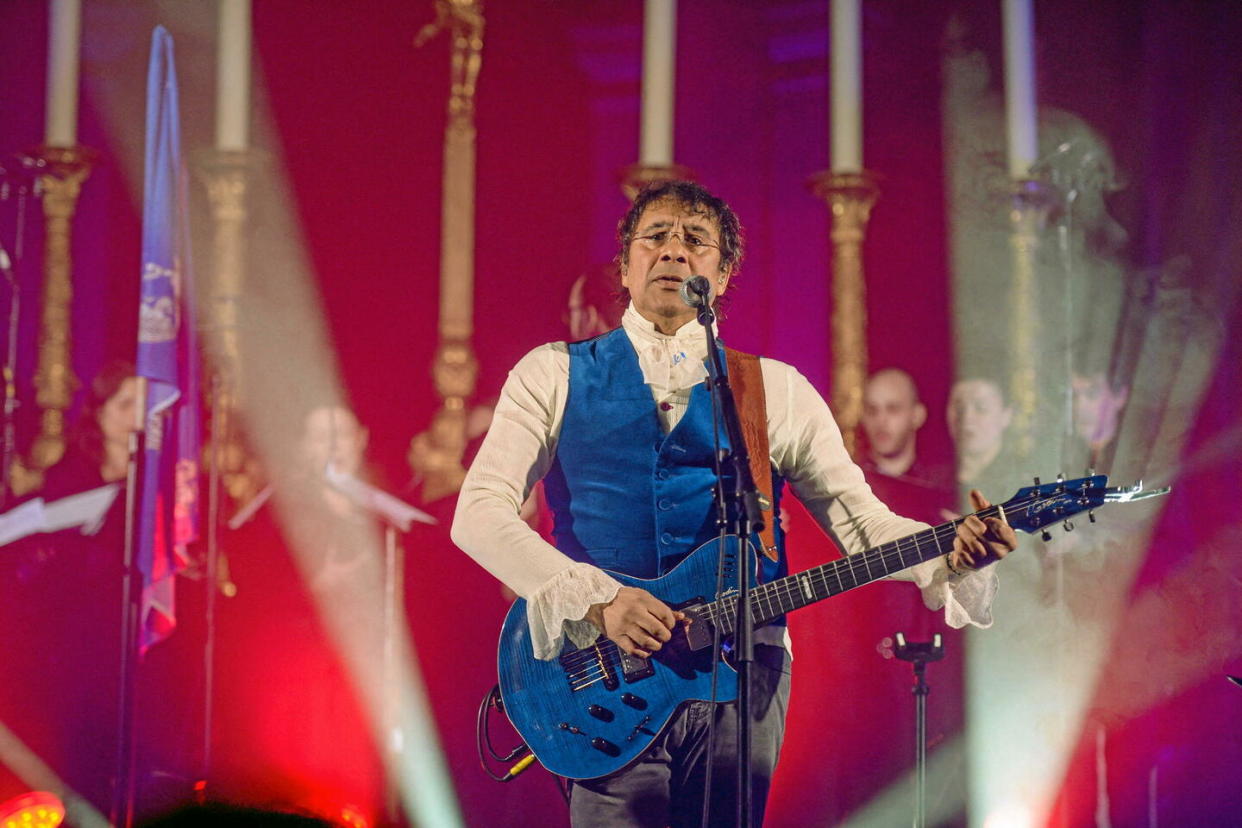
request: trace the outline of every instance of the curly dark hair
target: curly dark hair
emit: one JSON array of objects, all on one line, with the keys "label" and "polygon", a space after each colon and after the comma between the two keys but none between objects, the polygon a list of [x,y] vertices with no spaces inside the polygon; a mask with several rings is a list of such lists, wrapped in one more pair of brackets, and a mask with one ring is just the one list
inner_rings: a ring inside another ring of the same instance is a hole
[{"label": "curly dark hair", "polygon": [[118,358],[107,362],[96,375],[90,385],[80,415],[68,434],[69,442],[94,463],[102,465],[106,456],[103,433],[99,421],[100,412],[108,402],[119,393],[124,382],[137,374],[133,363]]},{"label": "curly dark hair", "polygon": [[[617,235],[619,250],[616,261],[623,272],[628,265],[630,247],[640,218],[649,205],[664,201],[672,202],[691,212],[703,214],[717,223],[720,229],[720,271],[735,277],[744,256],[744,242],[743,229],[737,216],[727,203],[696,182],[681,180],[653,182],[640,191],[629,209],[618,225]],[[622,300],[629,303],[628,289],[621,287]]]}]

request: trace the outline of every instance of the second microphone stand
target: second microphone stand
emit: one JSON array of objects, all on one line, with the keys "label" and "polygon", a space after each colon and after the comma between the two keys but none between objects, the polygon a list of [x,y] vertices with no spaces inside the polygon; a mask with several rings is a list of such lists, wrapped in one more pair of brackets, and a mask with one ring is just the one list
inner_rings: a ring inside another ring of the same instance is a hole
[{"label": "second microphone stand", "polygon": [[751,564],[746,554],[751,533],[764,528],[763,510],[771,506],[757,488],[751,472],[750,460],[735,400],[721,357],[714,331],[715,314],[710,305],[710,295],[695,293],[698,321],[704,326],[708,349],[709,386],[716,402],[714,410],[725,426],[731,449],[726,461],[733,466],[734,491],[721,494],[734,505],[730,515],[721,515],[721,526],[729,525],[739,540],[738,591],[734,644],[738,688],[737,707],[738,725],[737,826],[751,825],[751,727],[750,714],[751,666],[753,662],[753,610],[750,597],[752,586]]},{"label": "second microphone stand", "polygon": [[915,677],[913,691],[916,701],[916,794],[914,828],[924,828],[926,823],[926,701],[930,688],[925,679],[926,664],[944,658],[945,652],[940,633],[935,634],[931,642],[908,642],[900,631],[895,636],[896,647],[893,653],[897,658],[912,663]]}]

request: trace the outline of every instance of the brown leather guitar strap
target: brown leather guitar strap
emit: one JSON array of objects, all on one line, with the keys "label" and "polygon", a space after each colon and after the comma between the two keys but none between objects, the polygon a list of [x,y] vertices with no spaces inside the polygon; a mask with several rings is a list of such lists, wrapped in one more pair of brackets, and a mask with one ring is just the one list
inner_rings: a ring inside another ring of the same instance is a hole
[{"label": "brown leather guitar strap", "polygon": [[778,559],[778,553],[775,539],[774,524],[777,517],[771,509],[774,502],[766,410],[766,400],[759,357],[737,351],[725,346],[728,377],[737,406],[743,434],[750,459],[750,466],[757,488],[768,504],[768,511],[765,516],[764,527],[759,533],[764,555],[774,561]]}]

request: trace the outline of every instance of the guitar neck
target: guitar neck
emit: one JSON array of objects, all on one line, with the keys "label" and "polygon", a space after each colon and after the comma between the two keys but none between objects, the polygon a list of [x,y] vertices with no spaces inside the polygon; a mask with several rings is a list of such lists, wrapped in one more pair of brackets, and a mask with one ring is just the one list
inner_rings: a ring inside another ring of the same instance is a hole
[{"label": "guitar neck", "polygon": [[[755,586],[751,595],[752,611],[756,626],[769,622],[781,615],[888,576],[945,554],[952,549],[957,528],[963,517],[903,538],[880,545],[858,554],[850,555],[798,573]],[[736,617],[736,594],[712,602],[705,607],[708,617],[720,627],[723,634],[733,633]],[[980,518],[997,515],[998,510],[995,506],[978,512]]]}]

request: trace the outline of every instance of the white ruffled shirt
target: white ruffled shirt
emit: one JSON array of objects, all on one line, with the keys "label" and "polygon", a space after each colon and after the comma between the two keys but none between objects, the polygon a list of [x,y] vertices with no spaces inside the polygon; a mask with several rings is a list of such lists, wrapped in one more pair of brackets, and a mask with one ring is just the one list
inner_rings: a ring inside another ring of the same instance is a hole
[{"label": "white ruffled shirt", "polygon": [[[536,658],[551,659],[559,655],[566,635],[575,646],[588,646],[600,633],[584,616],[592,605],[611,601],[622,584],[597,567],[572,560],[544,540],[518,516],[522,504],[553,463],[568,392],[569,356],[566,342],[554,342],[533,349],[512,369],[502,390],[492,424],[463,484],[452,528],[452,541],[527,601],[528,622]],[[766,397],[771,461],[814,518],[850,555],[927,528],[925,524],[896,516],[876,498],[844,448],[840,432],[824,400],[798,371],[784,363],[764,358],[760,362]],[[630,305],[621,324],[633,347],[666,433],[676,426],[688,407],[691,389],[705,378],[706,337],[695,319],[670,336],[660,333]],[[916,582],[929,609],[944,607],[948,625],[988,627],[998,579],[991,567],[959,577],[949,574],[941,557],[902,572],[897,578]],[[757,630],[756,642],[781,644],[785,638],[783,627]]]}]

